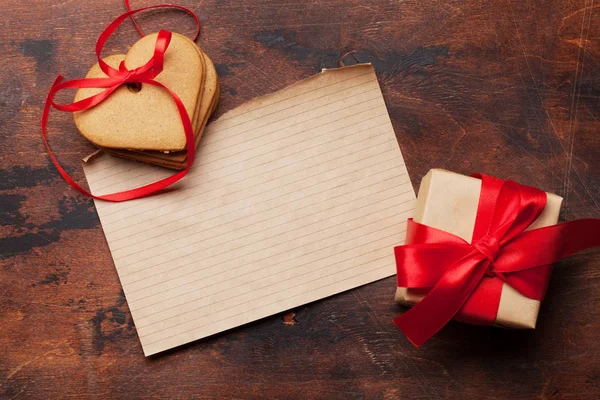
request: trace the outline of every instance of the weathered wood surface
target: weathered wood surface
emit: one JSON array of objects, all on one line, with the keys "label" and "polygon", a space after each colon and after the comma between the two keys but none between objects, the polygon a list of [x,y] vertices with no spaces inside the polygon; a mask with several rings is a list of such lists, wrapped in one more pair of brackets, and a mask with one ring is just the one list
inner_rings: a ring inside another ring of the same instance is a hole
[{"label": "weathered wood surface", "polygon": [[[591,249],[557,264],[536,331],[511,331],[452,323],[421,349],[415,349],[390,322],[402,309],[391,301],[395,286],[392,278],[294,310],[296,316],[275,316],[149,359],[144,359],[92,201],[70,189],[51,165],[40,137],[39,120],[45,94],[57,74],[81,78],[94,61],[93,49],[98,33],[124,9],[120,1],[1,1],[3,27],[0,42],[0,379],[0,398],[264,398],[568,398],[579,399],[600,397],[600,251]],[[372,0],[288,1],[176,0],[198,12],[204,27],[199,43],[217,64],[223,88],[218,115],[252,98],[274,91],[328,67],[336,67],[341,56],[345,63],[373,62],[415,187],[429,168],[441,167],[464,173],[480,171],[534,185],[565,197],[562,219],[600,216],[600,5],[591,1],[388,1]],[[84,180],[79,160],[92,149],[76,132],[70,115],[53,114],[50,139],[60,158],[77,179]],[[184,15],[171,11],[139,19],[147,27],[193,28]],[[122,52],[138,38],[128,22],[107,48],[108,52]],[[133,1],[134,6],[149,5],[150,1]]]}]

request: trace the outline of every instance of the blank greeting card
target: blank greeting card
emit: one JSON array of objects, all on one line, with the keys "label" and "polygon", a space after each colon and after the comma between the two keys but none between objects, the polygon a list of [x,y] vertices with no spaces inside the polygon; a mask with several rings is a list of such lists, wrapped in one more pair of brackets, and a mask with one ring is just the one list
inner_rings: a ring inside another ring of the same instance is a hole
[{"label": "blank greeting card", "polygon": [[[199,147],[193,170],[170,190],[152,197],[121,203],[96,202],[96,206],[145,354],[150,355],[393,275],[395,271],[393,247],[404,243],[405,220],[412,215],[415,197],[373,68],[369,64],[351,67],[328,70],[275,93],[253,100],[227,113],[207,127]],[[88,184],[94,193],[109,193],[139,186],[170,175],[173,171],[113,157],[103,154],[84,164]]]}]

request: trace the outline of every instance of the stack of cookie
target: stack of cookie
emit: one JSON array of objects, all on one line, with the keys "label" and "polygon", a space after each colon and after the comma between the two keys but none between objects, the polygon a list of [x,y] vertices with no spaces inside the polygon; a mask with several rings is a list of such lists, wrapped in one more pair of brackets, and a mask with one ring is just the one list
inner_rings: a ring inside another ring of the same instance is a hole
[{"label": "stack of cookie", "polygon": [[[82,135],[96,145],[112,155],[175,169],[185,169],[187,161],[187,157],[185,136],[179,113],[173,99],[164,89],[146,84],[131,85],[119,87],[104,101],[91,109],[74,113],[75,124]],[[214,65],[206,54],[201,51],[196,44],[185,36],[173,33],[170,44],[165,54],[163,70],[155,79],[177,94],[183,103],[191,120],[195,135],[195,144],[197,148],[207,121],[216,108],[220,94],[218,78]],[[114,55],[106,57],[104,61],[117,70],[123,59],[126,67],[131,70],[145,64],[153,55],[157,34],[151,34],[144,37],[134,44],[127,55]],[[75,96],[75,102],[89,97],[102,91],[104,89],[84,88],[78,90]],[[89,71],[85,78],[96,78],[107,77],[96,63]]]}]

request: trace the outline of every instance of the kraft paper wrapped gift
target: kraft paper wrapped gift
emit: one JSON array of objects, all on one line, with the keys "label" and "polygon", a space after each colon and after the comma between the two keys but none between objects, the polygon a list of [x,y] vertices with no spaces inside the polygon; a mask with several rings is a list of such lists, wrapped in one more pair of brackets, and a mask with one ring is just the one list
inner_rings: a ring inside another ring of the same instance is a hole
[{"label": "kraft paper wrapped gift", "polygon": [[[472,238],[478,206],[482,180],[440,169],[431,169],[422,180],[418,195],[414,217],[414,221],[426,225],[454,234],[469,242]],[[504,327],[522,329],[534,329],[540,306],[540,301],[531,299],[519,293],[505,282],[502,289],[500,302],[495,324]],[[527,230],[534,229],[556,224],[558,220],[562,198],[552,193],[547,193],[547,203],[545,209],[539,217]],[[398,287],[395,296],[395,301],[408,306],[416,304],[424,297],[423,291]],[[462,316],[459,311],[457,320]]]}]

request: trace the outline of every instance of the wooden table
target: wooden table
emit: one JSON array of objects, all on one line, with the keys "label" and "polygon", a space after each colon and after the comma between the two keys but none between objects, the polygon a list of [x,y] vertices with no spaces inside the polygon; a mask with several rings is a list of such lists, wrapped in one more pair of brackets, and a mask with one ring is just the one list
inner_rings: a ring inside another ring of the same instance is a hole
[{"label": "wooden table", "polygon": [[[94,43],[105,26],[125,9],[120,1],[1,1],[2,23],[0,90],[0,398],[262,398],[487,398],[596,398],[600,397],[600,251],[591,249],[557,264],[535,331],[513,331],[451,323],[420,350],[412,346],[390,321],[403,310],[393,303],[394,277],[149,358],[144,358],[92,200],[70,189],[51,164],[41,139],[39,124],[43,101],[56,74],[81,78],[94,61]],[[196,10],[204,26],[199,44],[217,64],[222,92],[218,115],[252,98],[272,92],[326,68],[359,62],[373,62],[415,189],[429,168],[440,167],[463,173],[479,171],[542,188],[565,197],[561,220],[600,216],[600,5],[591,1],[401,1],[385,0],[285,1],[175,1]],[[93,149],[76,132],[70,114],[53,113],[50,141],[66,167],[80,181],[85,181],[79,160]],[[191,33],[192,23],[179,12],[161,12],[139,19],[147,29],[165,27]],[[138,38],[128,22],[107,48],[107,53],[122,52]],[[154,3],[133,0],[134,7]]]}]

